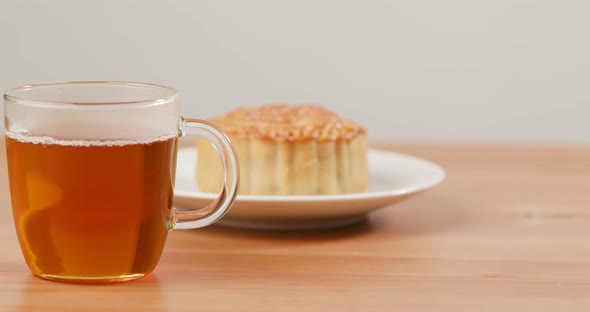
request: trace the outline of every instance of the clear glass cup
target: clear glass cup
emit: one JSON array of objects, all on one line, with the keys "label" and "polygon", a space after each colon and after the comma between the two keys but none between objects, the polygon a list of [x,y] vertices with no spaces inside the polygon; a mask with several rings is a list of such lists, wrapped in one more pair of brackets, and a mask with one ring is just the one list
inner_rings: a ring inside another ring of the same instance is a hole
[{"label": "clear glass cup", "polygon": [[[181,118],[178,92],[172,88],[154,84],[123,82],[66,82],[29,85],[10,89],[4,94],[7,161],[12,205],[15,225],[21,249],[32,274],[51,280],[87,283],[108,283],[131,280],[145,276],[156,268],[169,231],[173,229],[188,229],[206,226],[220,219],[230,208],[237,193],[239,174],[237,155],[228,137],[212,124],[202,120]],[[204,137],[212,143],[219,154],[224,171],[223,186],[216,200],[207,207],[197,211],[178,211],[173,206],[173,194],[176,166],[177,140],[185,133]]]}]

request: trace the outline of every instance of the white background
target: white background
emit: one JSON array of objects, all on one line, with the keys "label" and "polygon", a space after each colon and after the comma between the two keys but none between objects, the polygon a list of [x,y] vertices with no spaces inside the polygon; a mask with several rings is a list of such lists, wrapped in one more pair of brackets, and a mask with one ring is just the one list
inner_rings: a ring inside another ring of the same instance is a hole
[{"label": "white background", "polygon": [[0,3],[0,89],[29,83],[70,80],[129,80],[163,83],[181,90],[184,114],[195,117],[210,117],[242,105],[256,105],[274,102],[300,103],[304,102],[319,103],[366,126],[373,140],[432,142],[590,143],[590,1],[440,1],[436,0],[410,1],[246,0],[144,1],[5,0]]}]

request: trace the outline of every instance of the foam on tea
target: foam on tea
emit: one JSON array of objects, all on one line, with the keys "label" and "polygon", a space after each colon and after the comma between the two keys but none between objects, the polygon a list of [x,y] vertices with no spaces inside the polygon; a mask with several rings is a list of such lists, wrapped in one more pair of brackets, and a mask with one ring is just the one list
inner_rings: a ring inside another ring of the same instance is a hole
[{"label": "foam on tea", "polygon": [[121,146],[135,144],[149,144],[158,141],[168,140],[169,139],[178,135],[174,133],[150,139],[132,141],[134,140],[68,140],[58,139],[47,136],[31,136],[27,135],[27,131],[20,129],[16,126],[11,126],[8,132],[6,132],[6,136],[14,140],[25,143],[49,145],[76,146]]}]

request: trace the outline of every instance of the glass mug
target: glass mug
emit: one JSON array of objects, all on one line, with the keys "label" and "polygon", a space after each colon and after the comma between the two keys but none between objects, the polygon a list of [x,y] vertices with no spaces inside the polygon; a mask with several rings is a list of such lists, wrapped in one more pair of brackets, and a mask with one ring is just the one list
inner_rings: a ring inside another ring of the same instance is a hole
[{"label": "glass mug", "polygon": [[[231,206],[237,193],[239,175],[237,155],[228,137],[211,123],[196,119],[185,119],[180,116],[179,95],[173,88],[152,84],[124,82],[67,82],[29,85],[10,89],[4,94],[7,161],[14,221],[21,249],[27,264],[33,274],[51,280],[87,283],[109,283],[140,278],[154,270],[159,260],[168,232],[173,229],[191,229],[209,225],[221,218]],[[223,186],[217,199],[207,207],[196,211],[177,211],[173,206],[173,191],[176,168],[177,139],[186,133],[204,137],[214,145],[219,154],[224,171]]]}]

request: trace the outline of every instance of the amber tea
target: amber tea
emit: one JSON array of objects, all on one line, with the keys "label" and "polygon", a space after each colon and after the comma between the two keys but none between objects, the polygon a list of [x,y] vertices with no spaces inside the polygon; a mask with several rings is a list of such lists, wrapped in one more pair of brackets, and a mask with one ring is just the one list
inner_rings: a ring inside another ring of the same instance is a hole
[{"label": "amber tea", "polygon": [[60,276],[114,277],[142,275],[151,272],[156,266],[167,235],[167,225],[172,205],[175,161],[175,149],[176,137],[159,139],[146,142],[121,142],[63,141],[32,138],[14,138],[9,135],[6,140],[13,209],[20,244],[31,271],[49,277],[53,275]]}]

